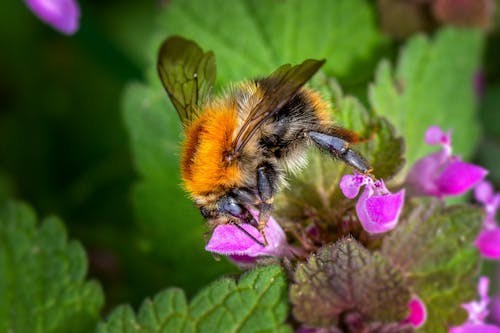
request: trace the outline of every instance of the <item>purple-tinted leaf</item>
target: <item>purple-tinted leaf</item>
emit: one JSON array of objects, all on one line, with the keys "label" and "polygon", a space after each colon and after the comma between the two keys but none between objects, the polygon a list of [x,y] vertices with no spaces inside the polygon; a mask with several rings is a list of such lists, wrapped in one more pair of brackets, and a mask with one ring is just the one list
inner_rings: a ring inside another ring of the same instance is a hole
[{"label": "purple-tinted leaf", "polygon": [[339,321],[347,319],[342,316],[347,313],[358,313],[366,323],[374,320],[382,322],[399,322],[409,314],[407,305],[410,299],[410,293],[400,272],[392,267],[384,258],[377,254],[372,254],[354,239],[345,238],[334,244],[328,245],[320,249],[318,253],[311,256],[307,263],[299,264],[294,275],[295,281],[290,290],[290,298],[294,307],[293,312],[296,319],[309,326],[323,326],[339,324]]}]

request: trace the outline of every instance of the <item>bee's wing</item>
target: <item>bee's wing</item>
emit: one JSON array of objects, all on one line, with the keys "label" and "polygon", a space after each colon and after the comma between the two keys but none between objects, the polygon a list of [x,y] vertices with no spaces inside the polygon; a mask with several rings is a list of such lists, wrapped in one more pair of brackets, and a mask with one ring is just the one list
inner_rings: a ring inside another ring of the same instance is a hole
[{"label": "bee's wing", "polygon": [[325,60],[317,60],[309,59],[298,65],[292,66],[288,64],[281,66],[268,77],[258,82],[263,90],[263,96],[261,100],[250,113],[243,123],[241,128],[237,135],[234,145],[234,153],[241,152],[252,136],[262,123],[282,108],[297,92],[319,69],[324,64]]},{"label": "bee's wing", "polygon": [[197,115],[203,103],[214,85],[216,73],[215,57],[212,51],[204,53],[200,47],[195,43],[178,36],[172,36],[165,40],[161,46],[158,57],[157,67],[162,83],[168,94],[181,120],[183,127],[186,128],[189,124]]}]

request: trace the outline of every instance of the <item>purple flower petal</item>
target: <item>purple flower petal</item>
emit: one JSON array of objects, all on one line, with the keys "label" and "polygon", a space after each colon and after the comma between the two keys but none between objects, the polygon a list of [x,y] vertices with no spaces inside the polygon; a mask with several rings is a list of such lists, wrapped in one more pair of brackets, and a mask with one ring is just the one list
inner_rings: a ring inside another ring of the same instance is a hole
[{"label": "purple flower petal", "polygon": [[468,163],[458,160],[454,160],[449,163],[438,178],[436,179],[436,183],[439,189],[439,192],[443,195],[459,195],[464,193],[469,190],[487,175],[488,171],[485,169],[476,165]]},{"label": "purple flower petal", "polygon": [[371,233],[382,233],[393,229],[397,224],[399,216],[403,207],[405,190],[401,190],[395,194],[377,195],[373,195],[373,190],[367,187],[356,204],[356,211],[363,227],[367,231]]},{"label": "purple flower petal", "polygon": [[229,258],[234,261],[238,263],[247,264],[251,264],[255,262],[255,257],[253,257],[246,255],[240,255],[232,254],[234,255],[229,255]]},{"label": "purple flower petal", "polygon": [[253,257],[246,255],[241,255],[231,254],[233,255],[228,255],[228,259],[231,261],[241,269],[245,270],[251,268],[255,266],[257,262],[257,257]]},{"label": "purple flower petal", "polygon": [[65,34],[70,35],[75,33],[79,27],[80,10],[78,4],[75,0],[25,0],[26,4],[34,14],[40,18],[41,20],[50,25],[55,29]]},{"label": "purple flower petal", "polygon": [[[288,255],[289,251],[285,233],[279,224],[271,217],[268,221],[264,231],[269,244],[264,247],[258,243],[234,225],[226,224],[219,225],[215,228],[211,238],[205,248],[208,251],[224,255],[248,256],[252,257],[269,255],[270,256],[284,256]],[[239,225],[246,230],[251,235],[264,244],[264,239],[258,230],[253,225],[243,223]]]},{"label": "purple flower petal", "polygon": [[421,299],[415,296],[410,300],[410,303],[408,305],[410,310],[410,314],[403,322],[405,325],[406,323],[410,324],[416,328],[421,327],[425,322],[427,318],[427,311],[425,305]]},{"label": "purple flower petal", "polygon": [[478,237],[475,242],[475,244],[479,250],[482,256],[491,259],[500,259],[500,230],[499,226],[489,230],[485,230],[481,231]]},{"label": "purple flower petal", "polygon": [[358,174],[353,175],[349,174],[343,176],[339,185],[343,193],[347,198],[351,199],[355,198],[358,194],[361,187],[371,181],[370,177]]},{"label": "purple flower petal", "polygon": [[[207,251],[214,252],[224,255],[228,255],[232,254],[241,255],[247,254],[248,249],[255,245],[255,241],[235,226],[230,224],[221,224],[215,228],[211,238],[205,248]],[[250,234],[257,239],[259,239],[259,233],[257,229],[248,224],[242,224],[240,225]]]},{"label": "purple flower petal", "polygon": [[427,195],[440,196],[439,189],[435,181],[441,172],[449,157],[449,155],[443,150],[441,150],[422,158],[415,163],[410,170],[407,177],[407,182],[408,184],[416,195]]},{"label": "purple flower petal", "polygon": [[493,187],[490,182],[486,181],[482,181],[476,185],[474,189],[474,196],[477,201],[482,203],[485,204],[489,202],[493,197],[494,192]]},{"label": "purple flower petal", "polygon": [[491,306],[491,315],[492,321],[496,323],[496,324],[500,324],[500,295],[497,295],[493,300]]},{"label": "purple flower petal", "polygon": [[427,130],[425,134],[425,142],[430,145],[451,145],[451,134],[450,132],[446,133],[438,126],[430,126]]},{"label": "purple flower petal", "polygon": [[478,293],[482,301],[489,302],[489,299],[488,294],[490,281],[488,277],[484,276],[481,276],[478,283]]},{"label": "purple flower petal", "polygon": [[[441,144],[442,148],[440,151],[429,155],[417,161],[408,174],[407,179],[407,183],[415,195],[428,195],[437,197],[441,197],[462,194],[470,189],[486,176],[487,170],[476,165],[461,161],[459,157],[451,154],[451,132],[445,133],[437,126],[432,126],[427,129],[425,141],[429,144]],[[487,195],[479,191],[479,195]]]},{"label": "purple flower petal", "polygon": [[482,276],[479,280],[477,290],[481,299],[462,304],[462,306],[468,313],[468,318],[467,322],[459,326],[450,328],[449,332],[454,333],[477,333],[481,332],[492,333],[500,333],[500,328],[492,325],[484,324],[484,321],[489,313],[488,307],[489,307],[490,300],[488,296],[489,282],[489,278]]},{"label": "purple flower petal", "polygon": [[500,333],[500,328],[496,326],[488,324],[484,324],[482,323],[480,324],[469,323],[456,327],[454,327],[450,328],[449,333]]}]

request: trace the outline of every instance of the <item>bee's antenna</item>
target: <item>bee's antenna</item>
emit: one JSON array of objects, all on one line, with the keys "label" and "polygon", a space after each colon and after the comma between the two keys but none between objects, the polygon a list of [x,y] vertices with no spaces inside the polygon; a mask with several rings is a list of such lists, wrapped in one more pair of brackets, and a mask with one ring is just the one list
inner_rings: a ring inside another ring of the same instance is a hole
[{"label": "bee's antenna", "polygon": [[258,244],[263,247],[265,247],[264,243],[263,243],[257,239],[246,230],[238,224],[237,223],[233,223],[237,228],[243,232],[250,238]]}]

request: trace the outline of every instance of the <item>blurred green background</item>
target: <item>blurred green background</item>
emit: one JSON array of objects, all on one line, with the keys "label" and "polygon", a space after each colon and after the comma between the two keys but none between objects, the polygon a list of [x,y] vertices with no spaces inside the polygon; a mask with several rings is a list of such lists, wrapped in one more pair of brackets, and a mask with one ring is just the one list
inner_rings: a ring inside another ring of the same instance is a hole
[{"label": "blurred green background", "polygon": [[[177,116],[172,112],[165,115],[164,123],[151,122],[151,131],[165,132],[169,142],[168,147],[161,142],[151,142],[134,132],[134,110],[140,110],[139,96],[150,96],[143,103],[152,102],[171,110],[152,69],[155,53],[155,43],[174,31],[196,36],[196,28],[181,30],[182,22],[173,22],[168,1],[81,1],[81,29],[72,37],[63,36],[37,19],[21,1],[5,0],[0,3],[0,200],[15,197],[30,203],[41,216],[58,215],[65,221],[70,237],[81,241],[89,254],[90,276],[98,279],[104,287],[108,309],[117,303],[130,302],[136,305],[145,297],[171,285],[181,286],[190,295],[223,272],[236,273],[236,269],[223,260],[218,261],[203,251],[203,222],[180,188],[175,151],[181,138]],[[362,4],[363,12],[353,12],[354,22],[345,36],[360,29],[365,40],[352,40],[342,46],[363,55],[359,61],[351,60],[349,51],[340,61],[348,64],[343,67],[331,67],[346,91],[367,101],[367,83],[373,81],[376,65],[383,57],[394,61],[406,39],[418,30],[431,33],[441,24],[418,9],[406,7],[399,9],[413,20],[394,10],[404,1],[354,1]],[[494,14],[487,30],[480,74],[482,87],[477,95],[480,110],[478,118],[482,134],[480,142],[474,152],[475,160],[491,170],[490,179],[500,187],[500,35]],[[148,178],[158,166],[148,162],[148,156],[141,156],[140,145],[150,145],[173,153],[174,158],[159,166],[161,175]],[[250,68],[257,73],[267,72],[276,65],[264,62]],[[302,54],[292,53],[290,57],[281,54],[272,58],[277,61],[296,61]],[[232,68],[222,61],[222,81],[231,79]],[[199,44],[210,45],[214,43],[208,36],[200,35]],[[154,95],[138,82],[146,81],[156,88]],[[368,29],[362,26],[364,18],[358,15],[364,15],[375,27]],[[221,58],[225,60],[233,56],[230,50],[220,50]],[[258,1],[248,1],[254,6],[249,9],[258,11]],[[233,38],[243,40],[248,37],[243,34]],[[318,35],[314,43],[320,43],[322,36]],[[372,46],[363,49],[365,42]],[[217,15],[215,10],[207,15]]]}]

